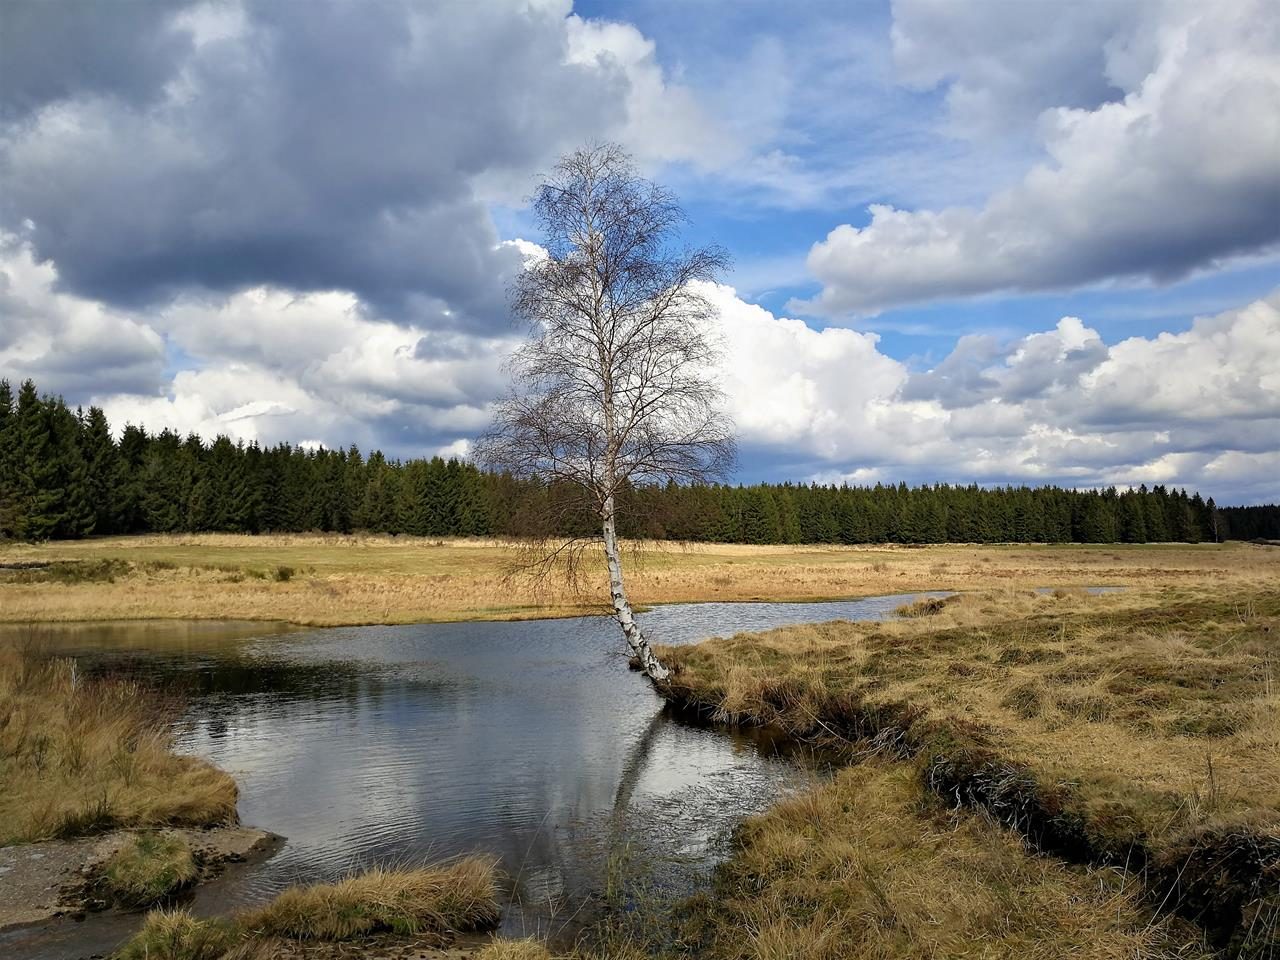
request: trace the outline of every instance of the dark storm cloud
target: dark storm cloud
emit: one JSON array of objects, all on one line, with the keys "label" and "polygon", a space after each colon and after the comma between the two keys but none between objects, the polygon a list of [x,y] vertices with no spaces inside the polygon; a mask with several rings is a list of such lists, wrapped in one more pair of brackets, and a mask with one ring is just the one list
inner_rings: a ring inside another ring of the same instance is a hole
[{"label": "dark storm cloud", "polygon": [[6,0],[0,13],[0,117],[15,119],[55,101],[82,94],[117,98],[140,105],[155,99],[192,47],[191,34],[172,28],[172,14],[191,4],[177,0],[133,0],[113,3],[102,0]]},{"label": "dark storm cloud", "polygon": [[[354,3],[318,0],[304,4],[247,3],[241,21],[222,10],[232,28],[203,37],[180,28],[153,6],[99,5],[129,12],[102,34],[95,56],[102,65],[148,52],[134,73],[97,68],[59,87],[31,68],[26,101],[45,104],[44,111],[8,125],[0,137],[0,163],[7,185],[0,214],[9,230],[29,218],[37,254],[57,262],[62,288],[120,305],[140,306],[189,286],[224,292],[259,283],[305,290],[349,288],[386,316],[473,328],[502,322],[504,279],[519,263],[515,249],[502,247],[474,181],[480,176],[522,178],[589,131],[604,129],[619,109],[626,79],[564,63],[566,39],[562,12],[503,3]],[[52,18],[60,29],[27,30],[41,60],[59,63],[76,54],[81,34],[98,21],[77,8]],[[164,76],[171,80],[162,97],[150,96]],[[117,89],[130,96],[94,96]]]}]

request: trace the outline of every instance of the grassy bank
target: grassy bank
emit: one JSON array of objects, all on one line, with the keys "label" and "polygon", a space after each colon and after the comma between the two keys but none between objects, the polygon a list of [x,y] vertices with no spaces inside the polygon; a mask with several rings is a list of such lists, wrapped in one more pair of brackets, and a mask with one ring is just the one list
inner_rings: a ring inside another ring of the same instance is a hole
[{"label": "grassy bank", "polygon": [[1030,854],[1017,836],[987,817],[953,813],[923,792],[909,769],[874,762],[843,770],[833,782],[787,801],[744,824],[735,854],[720,874],[716,890],[695,904],[691,953],[718,960],[977,957],[1040,958],[1164,958],[1205,956],[1186,932],[1167,920],[1155,922],[1133,882],[1116,870],[1076,870],[1054,859]]},{"label": "grassy bank", "polygon": [[116,953],[118,960],[242,960],[283,956],[289,944],[350,942],[363,956],[362,940],[384,932],[402,937],[482,930],[494,926],[499,915],[496,867],[492,859],[470,858],[422,868],[376,869],[334,883],[290,888],[262,907],[221,919],[198,919],[183,911],[154,911],[148,915],[141,931]]},{"label": "grassy bank", "polygon": [[[432,541],[408,537],[199,535],[93,539],[75,542],[0,546],[0,620],[16,621],[191,618],[273,620],[319,625],[470,619],[508,619],[605,611],[604,571],[585,573],[582,590],[507,576],[517,552],[500,542],[483,540]],[[1182,586],[1212,582],[1260,585],[1280,577],[1280,551],[1246,544],[1198,545],[827,547],[650,544],[633,556],[627,579],[634,601],[643,604],[719,600],[808,600],[914,591],[1100,585]]]},{"label": "grassy bank", "polygon": [[237,789],[231,777],[199,758],[179,756],[172,751],[171,710],[133,683],[115,680],[90,680],[79,674],[73,661],[42,658],[22,650],[0,646],[0,845],[45,839],[78,837],[120,827],[143,827],[167,824],[200,826],[235,821]]},{"label": "grassy bank", "polygon": [[719,721],[778,726],[801,738],[826,741],[862,758],[872,753],[912,763],[916,783],[949,804],[968,805],[1015,829],[1040,849],[1077,862],[1125,867],[1143,878],[1152,901],[1201,922],[1215,945],[1245,956],[1270,956],[1280,945],[1280,693],[1274,668],[1280,648],[1280,591],[1239,589],[1215,592],[1171,588],[1097,597],[1069,590],[1045,596],[1016,590],[968,595],[889,624],[812,624],[663,651],[675,674],[666,695],[680,706]]}]

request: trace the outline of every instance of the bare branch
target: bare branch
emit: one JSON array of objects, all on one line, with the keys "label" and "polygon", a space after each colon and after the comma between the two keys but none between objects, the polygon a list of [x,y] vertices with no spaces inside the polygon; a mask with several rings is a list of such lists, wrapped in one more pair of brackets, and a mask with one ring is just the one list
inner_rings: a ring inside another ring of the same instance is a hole
[{"label": "bare branch", "polygon": [[[532,210],[543,232],[548,255],[527,265],[510,292],[513,315],[528,327],[529,339],[510,359],[512,391],[497,404],[492,428],[476,445],[477,458],[491,468],[577,489],[602,522],[601,537],[609,563],[614,606],[629,643],[638,635],[622,585],[615,530],[616,497],[632,483],[709,482],[727,476],[734,458],[733,428],[714,377],[719,352],[712,334],[715,311],[696,284],[713,280],[728,264],[726,253],[715,247],[688,249],[675,243],[685,216],[669,191],[639,177],[619,146],[601,143],[564,157],[533,198]],[[566,548],[557,546],[546,555],[553,568]]]}]

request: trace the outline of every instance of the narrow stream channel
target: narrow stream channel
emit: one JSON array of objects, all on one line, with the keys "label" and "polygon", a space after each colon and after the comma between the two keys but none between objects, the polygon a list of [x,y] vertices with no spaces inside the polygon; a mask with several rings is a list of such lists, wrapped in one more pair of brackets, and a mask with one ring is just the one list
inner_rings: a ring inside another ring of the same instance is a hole
[{"label": "narrow stream channel", "polygon": [[[275,854],[199,889],[190,906],[199,914],[215,914],[267,899],[290,884],[332,880],[362,865],[417,862],[476,852],[496,854],[510,879],[503,932],[568,938],[598,912],[602,891],[619,872],[667,895],[684,895],[705,882],[733,825],[822,774],[815,764],[763,735],[689,726],[667,716],[657,695],[627,667],[616,626],[604,617],[502,623],[480,622],[296,630],[264,624],[97,624],[36,628],[43,643],[97,671],[128,671],[190,697],[180,739],[182,749],[208,757],[240,783],[240,819],[288,838]],[[822,603],[712,603],[661,607],[641,615],[645,629],[659,642],[678,643],[795,623],[882,619],[919,594]],[[107,954],[136,928],[140,915],[110,912],[78,923],[65,919],[0,935],[0,955],[38,960]],[[0,643],[24,631],[0,627]]]}]

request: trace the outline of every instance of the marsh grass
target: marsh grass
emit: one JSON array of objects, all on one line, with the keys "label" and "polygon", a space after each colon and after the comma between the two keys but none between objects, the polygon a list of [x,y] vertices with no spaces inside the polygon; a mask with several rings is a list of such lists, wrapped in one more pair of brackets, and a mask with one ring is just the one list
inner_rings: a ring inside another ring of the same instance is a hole
[{"label": "marsh grass", "polygon": [[119,960],[245,960],[275,956],[281,942],[330,943],[359,940],[381,933],[404,935],[484,930],[495,925],[499,917],[496,864],[491,858],[473,857],[440,864],[413,868],[376,868],[333,883],[290,888],[265,905],[224,919],[198,919],[183,911],[155,910],[148,914],[140,931],[114,955]]},{"label": "marsh grass", "polygon": [[133,569],[133,565],[125,560],[114,557],[60,560],[27,564],[0,564],[0,584],[37,584],[41,583],[56,584],[114,583],[118,577],[126,576]]},{"label": "marsh grass", "polygon": [[195,918],[185,909],[151,911],[146,917],[141,930],[112,956],[117,960],[222,960],[235,946],[238,938],[230,925],[222,921]]},{"label": "marsh grass", "polygon": [[899,617],[910,618],[932,616],[942,612],[950,602],[954,601],[958,597],[927,597],[904,604],[896,608],[895,612]]},{"label": "marsh grass", "polygon": [[0,647],[0,845],[87,835],[119,827],[146,827],[162,825],[205,825],[235,821],[237,789],[231,777],[201,759],[174,754],[170,722],[174,708],[130,680],[85,678],[73,660],[44,658],[35,650]]},{"label": "marsh grass", "polygon": [[830,623],[787,628],[661,651],[674,673],[666,693],[675,703],[721,722],[779,726],[797,737],[841,746],[855,759],[874,753],[913,761],[918,781],[952,803],[973,806],[1016,828],[1037,847],[1082,862],[1128,865],[1147,875],[1160,900],[1205,923],[1222,946],[1237,942],[1247,929],[1274,923],[1280,895],[1280,705],[1268,670],[1280,635],[1280,592],[1225,596],[1183,591],[1106,596],[1001,591],[967,595],[930,616],[880,624]]},{"label": "marsh grass", "polygon": [[302,940],[346,940],[386,931],[404,935],[455,930],[479,930],[493,925],[499,918],[495,862],[490,858],[472,857],[436,866],[413,869],[375,868],[334,883],[290,888],[265,906],[240,916],[238,925],[258,937],[271,936]]},{"label": "marsh grass", "polygon": [[734,855],[720,872],[714,892],[696,899],[688,922],[695,955],[724,960],[836,960],[842,958],[1018,957],[1023,958],[1202,958],[1207,952],[1187,945],[1186,931],[1170,929],[1170,921],[1155,921],[1132,882],[1115,870],[1081,870],[1029,852],[1020,837],[985,816],[955,813],[922,792],[917,779],[902,766],[873,762],[842,770],[833,781],[784,802],[740,827]]},{"label": "marsh grass", "polygon": [[[76,582],[17,582],[0,574],[0,620],[21,621],[196,618],[281,620],[310,626],[473,619],[515,619],[602,611],[609,608],[601,557],[587,558],[577,584],[508,576],[521,551],[499,540],[432,540],[414,537],[206,534],[107,538],[33,545],[0,546],[0,564],[117,563],[114,583],[85,577]],[[1245,544],[1097,546],[1077,545],[824,546],[642,543],[630,551],[629,585],[639,605],[675,602],[753,600],[796,601],[925,591],[1084,586],[1107,584],[1141,587],[1273,582],[1280,574],[1280,552]],[[284,567],[294,571],[287,579],[277,576]]]},{"label": "marsh grass", "polygon": [[103,898],[122,906],[135,907],[150,906],[177,893],[195,882],[199,869],[190,845],[177,834],[158,832],[145,832],[131,837],[101,865],[97,887]]}]

